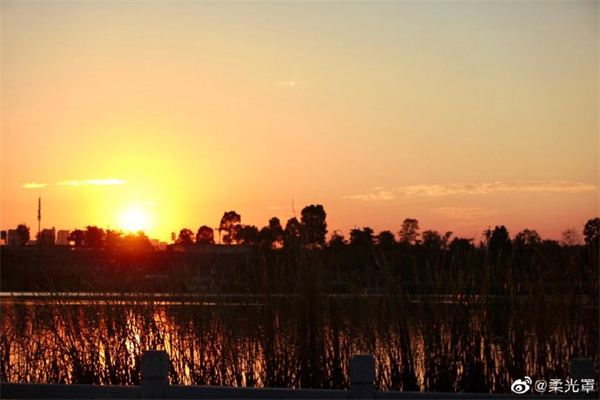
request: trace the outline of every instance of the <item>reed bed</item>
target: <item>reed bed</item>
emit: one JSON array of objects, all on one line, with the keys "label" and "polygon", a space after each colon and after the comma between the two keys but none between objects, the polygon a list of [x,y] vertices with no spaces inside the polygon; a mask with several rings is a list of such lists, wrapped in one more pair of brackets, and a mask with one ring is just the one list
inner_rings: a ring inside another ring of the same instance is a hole
[{"label": "reed bed", "polygon": [[[342,294],[332,291],[336,277],[325,253],[315,249],[303,249],[258,266],[253,273],[254,290],[232,297],[217,288],[210,300],[185,296],[173,303],[143,293],[126,300],[99,295],[88,301],[79,302],[57,295],[26,301],[15,298],[3,301],[0,343],[2,381],[110,384],[139,384],[141,353],[151,349],[167,350],[171,359],[170,378],[171,384],[187,384],[303,388],[348,388],[348,364],[352,355],[370,353],[376,357],[376,385],[383,390],[508,393],[512,381],[527,375],[535,379],[568,378],[569,360],[577,357],[594,357],[598,372],[598,293],[577,294],[559,285],[550,291],[544,287],[545,266],[535,265],[537,272],[517,273],[505,279],[506,290],[498,295],[493,289],[498,270],[475,252],[453,259],[447,268],[424,268],[415,258],[401,265],[415,287],[427,284],[433,289],[426,296],[398,286],[397,266],[391,266],[384,255],[373,252],[371,278],[364,286],[360,282]],[[583,273],[594,275],[593,265]],[[376,290],[364,290],[376,281]],[[240,275],[239,280],[248,280],[248,275]]]}]

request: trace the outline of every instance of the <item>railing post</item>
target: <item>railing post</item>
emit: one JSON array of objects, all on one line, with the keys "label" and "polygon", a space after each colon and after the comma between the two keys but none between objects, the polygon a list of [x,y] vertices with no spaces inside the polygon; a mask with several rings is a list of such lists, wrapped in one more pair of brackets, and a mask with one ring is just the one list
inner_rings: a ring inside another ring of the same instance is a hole
[{"label": "railing post", "polygon": [[375,361],[372,355],[366,354],[368,355],[355,355],[350,362],[350,399],[374,399],[375,391],[374,380],[375,382]]},{"label": "railing post", "polygon": [[169,359],[167,353],[164,351],[159,351],[153,350],[151,351],[147,351],[142,355],[141,376],[141,388],[140,395],[142,399],[165,399],[165,390],[168,384],[167,380],[169,369]]},{"label": "railing post", "polygon": [[577,393],[574,394],[570,397],[581,398],[591,398],[595,397],[595,391],[598,384],[595,380],[594,364],[592,358],[576,358],[571,361],[570,368],[570,375],[571,379],[576,380],[580,384],[582,383],[581,379],[594,379],[594,391],[590,393],[587,393],[581,390]]}]

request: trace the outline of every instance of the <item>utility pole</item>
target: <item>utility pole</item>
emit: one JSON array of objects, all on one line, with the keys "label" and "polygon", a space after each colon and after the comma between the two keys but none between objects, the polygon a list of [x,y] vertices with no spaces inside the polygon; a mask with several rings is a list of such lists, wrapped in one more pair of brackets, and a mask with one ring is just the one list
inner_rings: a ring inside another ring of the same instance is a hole
[{"label": "utility pole", "polygon": [[38,199],[38,240],[40,240],[41,226],[41,194]]}]

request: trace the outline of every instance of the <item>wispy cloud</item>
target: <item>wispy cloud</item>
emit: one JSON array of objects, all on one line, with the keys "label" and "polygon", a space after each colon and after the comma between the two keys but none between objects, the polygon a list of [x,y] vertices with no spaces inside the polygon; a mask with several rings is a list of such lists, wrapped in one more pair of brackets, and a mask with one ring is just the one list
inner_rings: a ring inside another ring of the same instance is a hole
[{"label": "wispy cloud", "polygon": [[284,208],[280,206],[279,206],[268,206],[268,209],[271,210],[280,210]]},{"label": "wispy cloud", "polygon": [[343,196],[343,198],[349,199],[353,199],[369,201],[388,200],[393,200],[396,196],[392,191],[381,188],[375,188],[374,192],[366,194],[362,194],[354,195]]},{"label": "wispy cloud", "polygon": [[403,198],[418,197],[432,197],[458,195],[484,195],[498,193],[523,192],[571,193],[576,193],[594,191],[598,190],[595,185],[580,182],[562,181],[514,181],[512,182],[463,183],[436,184],[430,185],[411,185],[388,189],[378,188],[374,188],[372,193],[342,196],[344,198],[355,199],[368,201],[373,200],[389,200],[394,199],[397,195]]},{"label": "wispy cloud", "polygon": [[30,183],[26,183],[21,186],[24,188],[29,189],[33,189],[42,188],[48,185],[44,183],[40,183],[32,182]]},{"label": "wispy cloud", "polygon": [[70,180],[62,181],[55,184],[61,186],[72,186],[95,185],[118,185],[125,184],[125,180],[114,179],[103,179],[81,180]]},{"label": "wispy cloud", "polygon": [[291,79],[287,80],[281,80],[276,82],[278,86],[281,86],[291,88],[296,88],[301,86],[305,88],[308,84],[310,87],[310,81],[303,79]]},{"label": "wispy cloud", "polygon": [[445,216],[452,219],[467,220],[477,219],[497,215],[499,211],[486,209],[482,207],[441,207],[434,210],[435,213]]},{"label": "wispy cloud", "polygon": [[295,80],[291,80],[289,81],[280,81],[277,83],[281,86],[288,86],[292,87],[297,85],[297,82]]},{"label": "wispy cloud", "polygon": [[397,188],[396,191],[408,197],[417,196],[441,196],[465,194],[474,195],[482,195],[496,193],[519,192],[552,192],[556,193],[561,192],[573,193],[597,190],[596,186],[589,184],[579,182],[559,181],[516,181],[512,182],[469,183],[460,183],[433,185],[414,185]]},{"label": "wispy cloud", "polygon": [[26,183],[21,186],[26,189],[32,189],[45,187],[50,185],[59,186],[73,186],[96,185],[121,185],[126,183],[126,181],[118,179],[110,178],[108,179],[101,179],[79,180],[68,180],[57,182],[52,184],[42,183],[35,183],[37,182]]}]

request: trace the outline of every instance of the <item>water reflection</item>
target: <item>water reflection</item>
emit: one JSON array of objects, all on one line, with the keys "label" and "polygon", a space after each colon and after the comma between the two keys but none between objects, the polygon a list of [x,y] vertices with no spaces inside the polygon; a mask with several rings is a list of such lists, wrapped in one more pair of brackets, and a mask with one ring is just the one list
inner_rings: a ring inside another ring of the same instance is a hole
[{"label": "water reflection", "polygon": [[320,297],[276,296],[225,298],[202,301],[191,299],[140,299],[98,298],[79,300],[46,296],[25,298],[4,298],[1,304],[2,318],[0,346],[3,361],[0,371],[1,381],[115,384],[139,384],[141,353],[150,349],[167,350],[171,360],[170,380],[172,384],[191,384],[241,386],[348,388],[348,361],[353,354],[370,353],[376,357],[377,386],[383,390],[461,391],[507,393],[513,379],[527,375],[541,378],[568,377],[569,361],[574,357],[598,355],[598,333],[597,308],[587,306],[579,301],[519,299],[480,299],[474,302],[371,296]]}]

